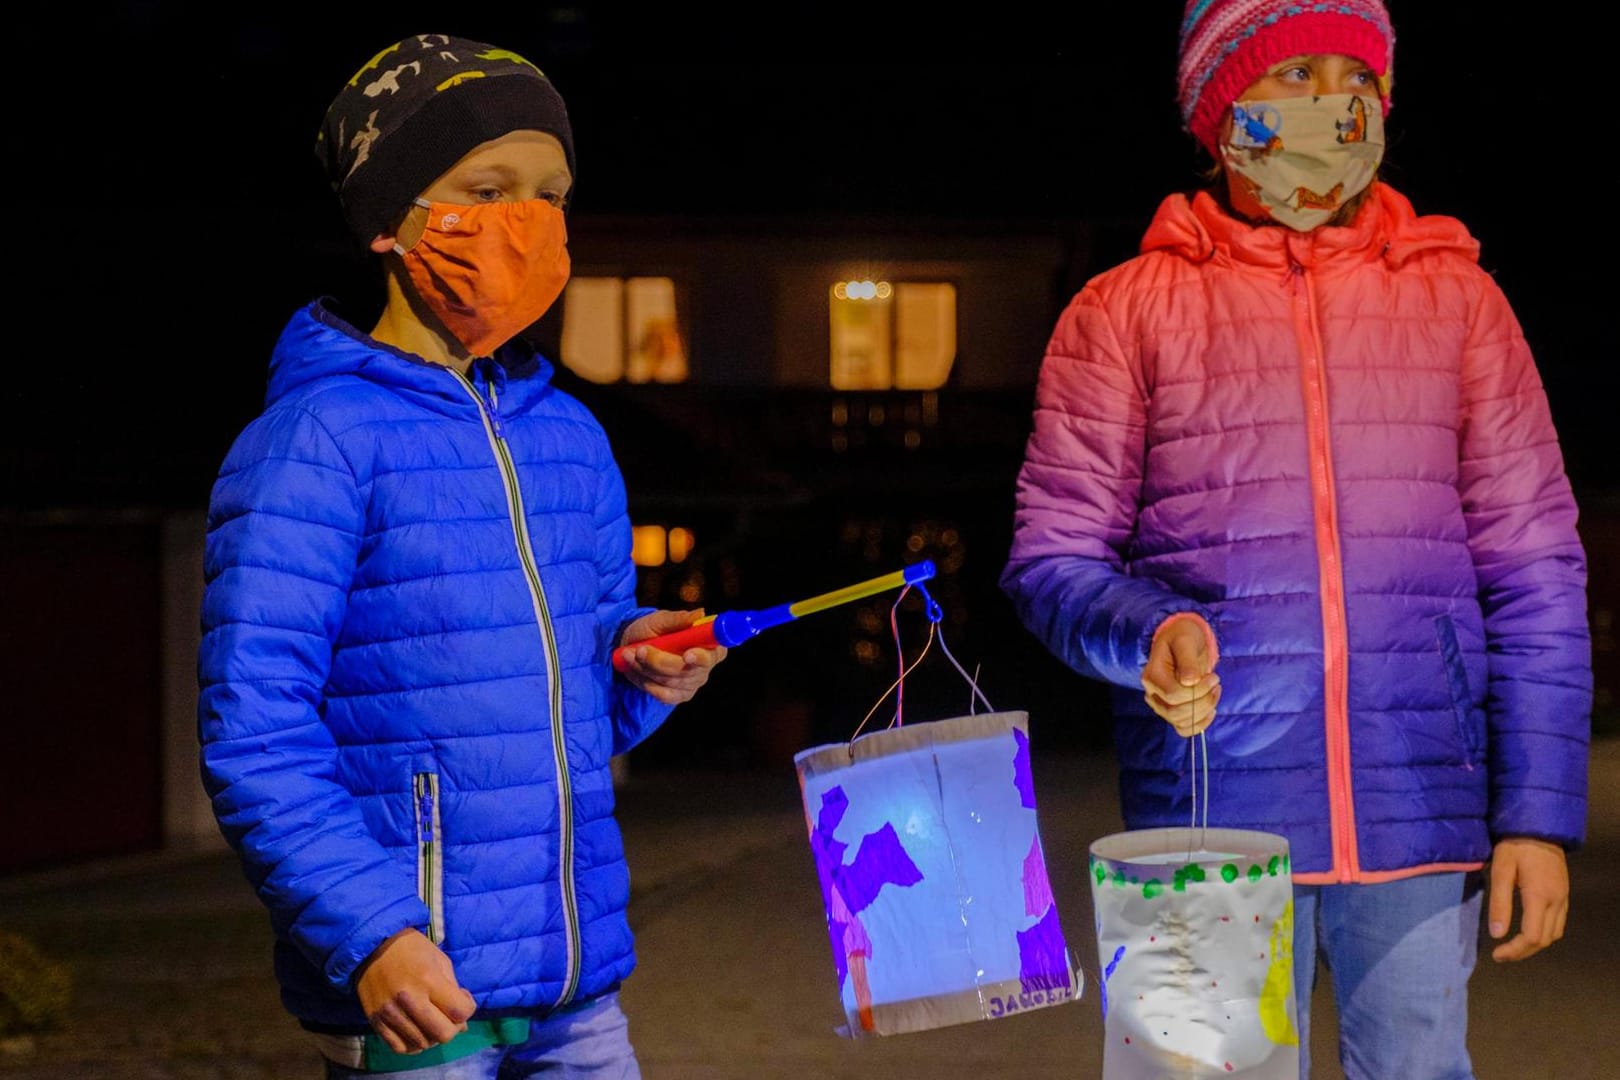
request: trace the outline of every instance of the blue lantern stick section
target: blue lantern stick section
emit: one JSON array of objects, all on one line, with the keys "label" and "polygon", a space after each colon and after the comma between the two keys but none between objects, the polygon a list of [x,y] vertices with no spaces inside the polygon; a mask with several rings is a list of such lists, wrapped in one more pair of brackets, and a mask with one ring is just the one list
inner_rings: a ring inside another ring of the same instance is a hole
[{"label": "blue lantern stick section", "polygon": [[765,630],[816,612],[893,589],[913,585],[936,575],[932,560],[924,560],[901,570],[800,601],[777,605],[766,609],[730,611],[707,617],[684,629],[621,647],[613,653],[613,664],[620,672],[626,669],[631,650],[647,644],[672,653],[680,653],[691,648],[735,647],[748,641]]}]

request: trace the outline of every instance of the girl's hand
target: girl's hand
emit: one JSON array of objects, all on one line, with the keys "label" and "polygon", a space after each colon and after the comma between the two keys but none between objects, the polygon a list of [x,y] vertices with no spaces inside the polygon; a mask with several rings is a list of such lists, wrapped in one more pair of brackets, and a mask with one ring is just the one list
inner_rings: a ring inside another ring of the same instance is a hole
[{"label": "girl's hand", "polygon": [[1205,730],[1213,720],[1220,693],[1220,679],[1213,671],[1215,659],[1210,650],[1213,633],[1201,617],[1188,615],[1166,620],[1155,634],[1142,676],[1145,699],[1154,712],[1171,724],[1180,735],[1189,738]]},{"label": "girl's hand", "polygon": [[[679,655],[648,645],[629,650],[622,674],[631,683],[665,704],[678,704],[690,700],[706,682],[713,667],[725,658],[728,650],[723,646],[712,648],[692,648]],[[618,645],[624,646],[686,628],[705,616],[702,609],[688,611],[663,610],[652,612],[633,621],[626,628]]]},{"label": "girl's hand", "polygon": [[1529,837],[1507,837],[1496,843],[1490,865],[1488,919],[1490,937],[1499,940],[1506,936],[1512,916],[1515,889],[1520,899],[1519,933],[1510,940],[1495,947],[1491,956],[1498,962],[1523,960],[1563,937],[1569,908],[1570,885],[1565,850],[1557,845]]}]

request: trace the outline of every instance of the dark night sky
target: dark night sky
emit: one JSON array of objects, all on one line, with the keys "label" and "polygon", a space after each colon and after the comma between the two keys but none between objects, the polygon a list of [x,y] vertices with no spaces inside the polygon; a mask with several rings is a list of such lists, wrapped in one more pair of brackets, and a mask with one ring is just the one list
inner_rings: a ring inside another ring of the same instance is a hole
[{"label": "dark night sky", "polygon": [[[580,164],[574,214],[866,216],[995,222],[1102,218],[1143,225],[1165,192],[1194,185],[1200,161],[1179,125],[1172,98],[1178,3],[1069,4],[1063,12],[999,5],[952,17],[947,7],[745,7],[607,5],[181,4],[151,0],[63,9],[73,23],[57,30],[98,73],[67,81],[70,109],[28,109],[20,127],[38,132],[72,199],[51,180],[24,193],[25,226],[12,235],[38,252],[42,286],[30,299],[44,353],[9,385],[5,476],[55,461],[69,499],[75,473],[150,458],[154,471],[216,462],[232,433],[257,410],[270,342],[292,309],[331,284],[339,219],[310,152],[324,106],[341,82],[383,45],[412,32],[447,32],[494,42],[527,55],[551,74],[571,106]],[[1614,276],[1598,215],[1610,212],[1612,183],[1590,174],[1589,150],[1609,137],[1599,80],[1607,74],[1570,35],[1577,20],[1460,19],[1455,4],[1393,0],[1398,72],[1385,175],[1423,210],[1460,216],[1483,242],[1483,259],[1513,300],[1540,361],[1577,480],[1611,490],[1617,481],[1597,433],[1612,392],[1617,335],[1605,308]]]}]

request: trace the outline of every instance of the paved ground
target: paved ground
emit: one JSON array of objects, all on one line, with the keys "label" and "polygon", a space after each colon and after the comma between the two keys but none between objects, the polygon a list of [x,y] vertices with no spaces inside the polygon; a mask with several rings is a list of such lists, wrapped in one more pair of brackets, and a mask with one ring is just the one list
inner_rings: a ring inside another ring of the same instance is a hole
[{"label": "paved ground", "polygon": [[[631,859],[640,965],[622,995],[647,1080],[971,1080],[1100,1074],[1102,1027],[1085,853],[1092,840],[1118,828],[1110,758],[1079,754],[1043,760],[1036,745],[1036,788],[1043,841],[1070,948],[1089,983],[1081,1001],[1001,1019],[886,1038],[849,1041],[833,1033],[841,1019],[823,913],[791,763],[750,773],[629,775],[621,790],[621,812]],[[264,917],[228,855],[206,854],[146,858],[0,880],[0,925],[24,934],[75,973],[75,1008],[71,1029],[0,1050],[0,1076],[60,1080],[314,1080],[321,1073],[295,1026],[282,1014],[269,978]],[[1482,964],[1472,983],[1472,1043],[1479,1080],[1607,1080],[1620,1075],[1613,1046],[1620,1026],[1620,872],[1620,738],[1594,748],[1590,843],[1573,861],[1574,903],[1568,936],[1559,946],[1521,966]],[[1317,1080],[1336,1078],[1330,1006],[1318,998],[1313,1043]]]}]

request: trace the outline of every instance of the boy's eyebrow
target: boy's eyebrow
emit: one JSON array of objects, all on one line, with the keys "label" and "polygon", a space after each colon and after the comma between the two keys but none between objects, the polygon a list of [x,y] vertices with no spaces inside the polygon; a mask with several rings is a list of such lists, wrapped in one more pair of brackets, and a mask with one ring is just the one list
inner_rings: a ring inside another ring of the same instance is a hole
[{"label": "boy's eyebrow", "polygon": [[[508,184],[515,183],[521,178],[517,170],[505,164],[492,162],[470,166],[458,179],[462,184],[470,184],[485,181],[492,177]],[[542,184],[571,184],[572,178],[566,167],[561,167],[541,179]]]}]

